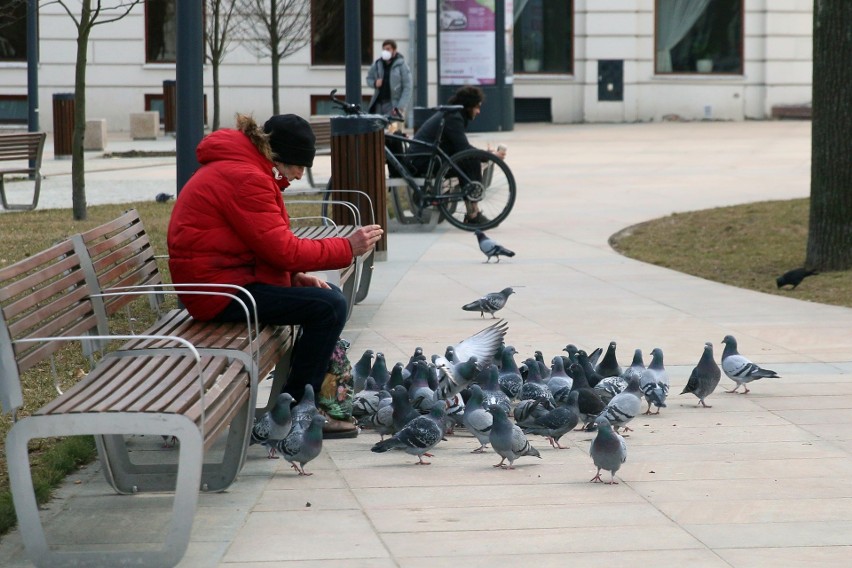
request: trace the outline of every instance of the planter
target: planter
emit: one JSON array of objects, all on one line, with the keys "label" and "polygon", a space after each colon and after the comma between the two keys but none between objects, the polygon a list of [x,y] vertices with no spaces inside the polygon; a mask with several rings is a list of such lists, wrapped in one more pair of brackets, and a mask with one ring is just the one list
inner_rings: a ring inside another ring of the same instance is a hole
[{"label": "planter", "polygon": [[712,72],[714,63],[712,59],[700,59],[696,61],[696,68],[697,72],[702,73],[708,73]]},{"label": "planter", "polygon": [[537,58],[523,58],[523,70],[526,72],[536,72],[540,71],[541,67],[541,60]]}]

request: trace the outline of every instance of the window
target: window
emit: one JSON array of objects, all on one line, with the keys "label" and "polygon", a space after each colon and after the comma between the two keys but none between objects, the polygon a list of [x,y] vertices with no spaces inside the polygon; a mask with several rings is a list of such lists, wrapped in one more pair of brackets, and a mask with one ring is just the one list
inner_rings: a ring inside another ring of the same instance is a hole
[{"label": "window", "polygon": [[28,122],[28,117],[29,109],[26,95],[0,95],[0,124],[21,124],[26,125]]},{"label": "window", "polygon": [[513,64],[516,73],[553,73],[568,74],[573,73],[573,3],[562,0],[514,0],[513,53]]},{"label": "window", "polygon": [[27,61],[26,45],[27,41],[27,29],[26,22],[27,2],[20,0],[0,0],[0,61],[10,62],[15,61]]},{"label": "window", "polygon": [[176,0],[145,0],[146,30],[146,63],[174,63],[176,59]]},{"label": "window", "polygon": [[720,73],[743,74],[743,0],[657,0],[656,19],[656,73]]},{"label": "window", "polygon": [[[344,44],[345,34],[344,3],[339,0],[311,0],[312,52],[312,65],[345,65]],[[361,65],[369,65],[372,61],[373,21],[372,0],[360,0],[361,46]]]}]

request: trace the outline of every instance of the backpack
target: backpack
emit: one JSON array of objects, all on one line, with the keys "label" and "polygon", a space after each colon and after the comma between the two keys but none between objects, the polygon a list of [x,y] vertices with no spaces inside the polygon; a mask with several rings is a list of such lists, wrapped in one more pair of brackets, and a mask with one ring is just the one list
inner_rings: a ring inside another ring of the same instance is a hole
[{"label": "backpack", "polygon": [[352,367],[346,352],[350,345],[348,341],[341,338],[337,342],[329,361],[328,368],[317,399],[317,406],[332,418],[350,422],[352,415],[354,388],[354,383],[351,371]]}]

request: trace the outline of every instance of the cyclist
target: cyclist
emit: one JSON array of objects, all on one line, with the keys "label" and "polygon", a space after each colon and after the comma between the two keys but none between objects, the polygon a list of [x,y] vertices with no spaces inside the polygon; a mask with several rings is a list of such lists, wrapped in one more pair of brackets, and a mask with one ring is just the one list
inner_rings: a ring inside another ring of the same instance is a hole
[{"label": "cyclist", "polygon": [[[435,113],[419,128],[414,137],[417,140],[434,143],[441,131],[440,146],[449,156],[473,147],[469,142],[465,132],[467,125],[479,115],[485,98],[482,90],[475,86],[462,86],[448,100],[448,105],[461,105],[461,109],[444,113]],[[477,203],[466,200],[466,214],[463,222],[472,225],[481,225],[489,221],[480,211]],[[482,171],[479,163],[469,160],[459,166],[470,179],[478,182],[482,182]],[[428,157],[416,157],[411,159],[412,167],[421,172],[428,167]],[[495,153],[500,159],[505,159],[505,150],[500,147]],[[441,130],[442,116],[444,120],[443,130]]]}]

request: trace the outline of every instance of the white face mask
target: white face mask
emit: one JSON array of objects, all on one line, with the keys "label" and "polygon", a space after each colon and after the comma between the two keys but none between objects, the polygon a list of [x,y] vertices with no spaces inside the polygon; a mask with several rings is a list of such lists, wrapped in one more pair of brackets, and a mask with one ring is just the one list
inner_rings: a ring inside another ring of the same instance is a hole
[{"label": "white face mask", "polygon": [[389,59],[393,56],[392,55],[391,51],[387,50],[383,50],[381,53],[381,58],[386,61],[391,60]]}]

